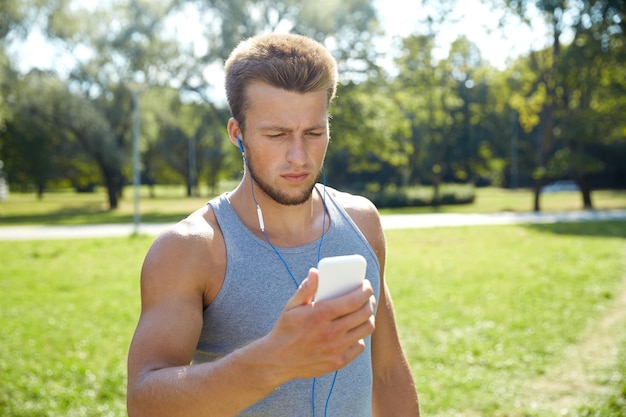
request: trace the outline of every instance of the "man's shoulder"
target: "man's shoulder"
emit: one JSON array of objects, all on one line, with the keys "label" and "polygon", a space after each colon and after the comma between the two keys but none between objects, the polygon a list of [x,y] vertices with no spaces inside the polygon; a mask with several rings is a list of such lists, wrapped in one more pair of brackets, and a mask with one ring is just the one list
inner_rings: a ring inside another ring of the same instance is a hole
[{"label": "man's shoulder", "polygon": [[150,283],[149,287],[160,287],[170,291],[175,288],[179,292],[188,291],[194,294],[201,294],[205,306],[209,304],[216,295],[222,283],[225,270],[226,251],[222,235],[211,208],[207,207],[196,212],[167,229],[155,239],[146,256],[142,270],[142,282]]},{"label": "man's shoulder", "polygon": [[175,263],[188,262],[193,259],[201,259],[207,261],[220,258],[220,252],[223,247],[223,238],[216,219],[211,207],[207,205],[162,232],[155,240],[150,248],[150,252],[160,259]]},{"label": "man's shoulder", "polygon": [[379,213],[375,205],[367,198],[361,195],[346,192],[342,192],[331,188],[329,192],[338,205],[342,207],[363,234],[379,258],[380,263],[383,264],[385,250],[384,235]]},{"label": "man's shoulder", "polygon": [[192,213],[188,216],[166,229],[159,237],[166,240],[181,241],[197,242],[202,241],[209,241],[215,238],[215,233],[219,228],[214,213],[210,206],[206,205]]},{"label": "man's shoulder", "polygon": [[[368,239],[379,235],[382,229],[379,212],[374,204],[367,198],[361,195],[345,192],[330,188],[328,191],[338,205],[343,208],[361,231],[365,234]],[[374,241],[370,241],[370,244],[375,245]]]},{"label": "man's shoulder", "polygon": [[341,207],[352,216],[355,215],[371,215],[378,216],[378,211],[374,204],[367,198],[361,195],[344,191],[340,191],[331,187],[327,187],[327,191],[337,203]]}]

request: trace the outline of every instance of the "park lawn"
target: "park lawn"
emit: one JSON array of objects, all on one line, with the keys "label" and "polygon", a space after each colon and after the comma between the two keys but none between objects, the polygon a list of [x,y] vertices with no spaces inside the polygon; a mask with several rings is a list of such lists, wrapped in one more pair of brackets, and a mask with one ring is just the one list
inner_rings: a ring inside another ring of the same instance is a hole
[{"label": "park lawn", "polygon": [[[626,287],[626,223],[621,222],[472,227],[388,231],[388,281],[394,296],[402,340],[418,386],[424,414],[430,416],[533,416],[578,415],[571,409],[564,415],[560,404],[543,404],[550,392],[538,393],[535,381],[551,377],[548,373],[572,345],[586,342],[581,338],[600,321],[618,297],[624,297]],[[626,414],[626,379],[614,373],[620,359],[600,361],[611,366],[593,370],[597,384],[613,384],[609,391],[620,393],[621,408],[614,414],[605,413],[584,415],[620,416]],[[587,397],[587,393],[579,392],[576,407],[598,408],[611,399]],[[623,362],[626,345],[626,327],[622,317],[621,331],[615,335],[614,344],[621,347]]]},{"label": "park lawn", "polygon": [[[63,225],[133,223],[134,205],[133,189],[127,186],[116,210],[108,210],[106,196],[103,189],[99,188],[93,193],[77,193],[71,190],[58,191],[46,193],[40,201],[34,193],[11,193],[7,201],[0,202],[0,226],[24,225],[33,224]],[[476,197],[474,203],[461,205],[445,205],[438,208],[428,207],[409,207],[397,209],[382,209],[381,214],[446,212],[465,213],[492,213],[505,211],[526,212],[533,210],[533,192],[527,189],[511,190],[493,188],[475,188]],[[141,221],[148,223],[162,222],[171,223],[178,221],[205,204],[211,197],[207,190],[202,196],[186,197],[183,187],[167,186],[158,186],[154,188],[155,197],[150,197],[149,187],[141,187],[139,207]],[[582,208],[582,198],[579,192],[564,192],[541,195],[541,211],[560,211],[577,210]],[[592,197],[595,209],[626,209],[626,190],[603,190],[593,192]],[[227,190],[234,183],[224,183],[219,191]],[[433,191],[428,187],[421,187],[427,192]]]},{"label": "park lawn", "polygon": [[139,313],[138,278],[142,260],[152,239],[147,237],[116,239],[30,241],[20,242],[0,242],[0,290],[3,300],[0,310],[0,319],[2,355],[0,355],[0,416],[125,416],[125,359],[131,335]]},{"label": "park lawn", "polygon": [[[393,296],[400,333],[418,387],[424,416],[550,416],[528,401],[536,378],[549,376],[554,364],[561,360],[561,352],[581,341],[588,329],[594,327],[625,289],[626,222],[595,222],[571,224],[496,226],[398,230],[388,231],[387,281]],[[0,416],[125,416],[125,364],[127,348],[139,313],[138,277],[142,260],[153,238],[141,236],[127,238],[0,242],[0,329]],[[597,411],[612,399],[622,400],[623,379],[605,378],[599,373],[601,382],[609,388],[610,396],[589,399],[581,392],[581,405]]]}]

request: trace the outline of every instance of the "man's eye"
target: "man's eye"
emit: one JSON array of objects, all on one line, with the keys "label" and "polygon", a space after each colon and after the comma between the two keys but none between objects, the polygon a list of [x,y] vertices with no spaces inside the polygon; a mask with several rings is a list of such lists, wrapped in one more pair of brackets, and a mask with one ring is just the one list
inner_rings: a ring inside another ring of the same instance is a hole
[{"label": "man's eye", "polygon": [[309,137],[310,136],[317,137],[321,137],[323,134],[323,132],[308,132]]},{"label": "man's eye", "polygon": [[271,139],[275,139],[279,138],[283,136],[283,133],[280,133],[276,134],[268,134],[267,137]]}]

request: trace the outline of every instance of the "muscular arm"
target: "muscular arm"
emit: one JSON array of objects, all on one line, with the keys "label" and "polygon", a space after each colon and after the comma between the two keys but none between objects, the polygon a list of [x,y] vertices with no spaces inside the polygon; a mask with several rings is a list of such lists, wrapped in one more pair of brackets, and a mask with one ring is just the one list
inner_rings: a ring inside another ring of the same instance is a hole
[{"label": "muscular arm", "polygon": [[361,340],[373,331],[371,287],[365,284],[361,289],[339,299],[316,305],[311,302],[317,286],[317,274],[313,271],[285,307],[277,323],[268,335],[211,363],[189,365],[197,344],[202,327],[203,309],[219,290],[222,281],[214,278],[223,273],[219,259],[226,259],[213,240],[213,229],[209,228],[199,234],[196,227],[186,228],[179,225],[178,230],[167,233],[156,240],[145,259],[141,281],[142,311],[130,348],[128,360],[128,412],[130,417],[147,416],[232,416],[268,395],[278,386],[290,379],[318,376],[344,366],[361,353],[364,348]]},{"label": "muscular arm", "polygon": [[386,258],[386,248],[385,239],[378,212],[371,202],[359,197],[344,197],[347,211],[359,227],[374,250],[380,263],[381,271],[381,281],[376,318],[376,329],[372,336],[372,359],[374,379],[373,394],[373,416],[409,416],[416,417],[420,416],[417,392],[411,372],[399,340],[395,320],[392,300],[387,286],[384,279],[384,274]]},{"label": "muscular arm", "polygon": [[381,293],[379,299],[379,306],[376,318],[376,330],[372,337],[374,383],[373,390],[373,408],[374,416],[411,416],[416,417],[420,416],[417,392],[409,367],[401,347],[396,329],[392,302],[386,285],[381,285]]},{"label": "muscular arm", "polygon": [[[206,277],[201,271],[208,267],[219,269],[219,265],[206,260],[211,248],[211,230],[207,231],[208,235],[187,234],[184,225],[179,225],[178,229],[158,238],[150,250],[144,263],[141,280],[142,312],[129,352],[128,371],[128,411],[130,416],[186,415],[232,415],[246,406],[268,394],[279,382],[269,378],[272,374],[263,368],[270,366],[264,361],[272,355],[264,354],[262,342],[257,346],[252,345],[213,363],[194,366],[189,366],[202,328],[202,315],[205,296],[208,291]],[[232,395],[233,386],[240,388],[241,395]]]}]

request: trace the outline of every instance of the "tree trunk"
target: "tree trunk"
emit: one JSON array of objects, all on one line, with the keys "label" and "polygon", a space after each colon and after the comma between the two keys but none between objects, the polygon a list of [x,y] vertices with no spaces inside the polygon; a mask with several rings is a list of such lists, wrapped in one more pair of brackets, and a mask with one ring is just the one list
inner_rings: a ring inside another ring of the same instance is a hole
[{"label": "tree trunk", "polygon": [[39,183],[37,186],[37,196],[38,200],[42,200],[43,199],[45,187],[43,183]]},{"label": "tree trunk", "polygon": [[[552,18],[553,33],[552,58],[551,68],[548,77],[545,82],[548,104],[545,108],[545,116],[546,126],[541,139],[541,143],[539,151],[539,161],[538,165],[544,173],[552,145],[554,132],[555,114],[557,107],[557,73],[558,69],[557,65],[560,54],[560,39],[559,18],[553,13]],[[540,199],[541,189],[544,184],[545,178],[540,178],[535,181],[534,198],[534,212],[540,212]]]},{"label": "tree trunk", "polygon": [[105,167],[101,165],[101,168],[105,185],[107,192],[109,204],[109,209],[114,210],[118,208],[118,202],[120,197],[121,191],[121,184],[120,177],[115,172],[111,172]]},{"label": "tree trunk", "polygon": [[114,210],[118,208],[118,190],[115,181],[111,181],[109,178],[105,179],[109,203],[109,208],[110,210]]},{"label": "tree trunk", "polygon": [[593,206],[591,196],[591,190],[587,188],[582,190],[583,204],[584,209],[587,210],[592,210]]},{"label": "tree trunk", "polygon": [[440,180],[436,178],[433,185],[433,196],[432,203],[433,207],[437,208],[440,207],[441,198],[440,195]]},{"label": "tree trunk", "polygon": [[592,210],[593,208],[592,200],[591,195],[592,189],[589,185],[587,181],[583,180],[581,180],[577,182],[581,191],[582,198],[583,202],[583,208],[586,210]]},{"label": "tree trunk", "polygon": [[540,199],[541,189],[543,184],[543,180],[537,180],[535,181],[534,190],[534,200],[533,209],[536,213],[541,211],[540,206]]},{"label": "tree trunk", "polygon": [[188,197],[192,197],[193,187],[193,186],[191,182],[189,178],[186,182],[186,196]]}]

